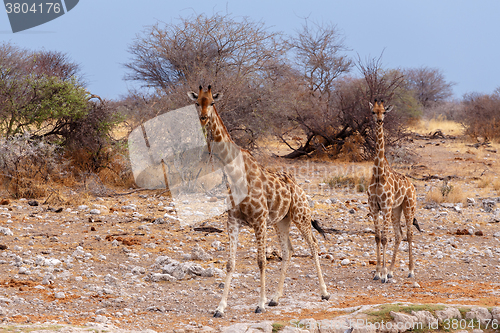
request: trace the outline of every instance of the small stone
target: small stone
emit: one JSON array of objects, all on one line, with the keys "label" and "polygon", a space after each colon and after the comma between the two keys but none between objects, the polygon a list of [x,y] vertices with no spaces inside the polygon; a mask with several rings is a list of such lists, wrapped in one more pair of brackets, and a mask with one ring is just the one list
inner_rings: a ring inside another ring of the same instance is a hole
[{"label": "small stone", "polygon": [[414,282],[412,286],[414,288],[421,288],[420,284],[418,282]]},{"label": "small stone", "polygon": [[12,236],[13,234],[13,232],[8,228],[0,227],[0,234],[2,234],[6,236]]},{"label": "small stone", "polygon": [[65,297],[65,293],[63,292],[56,292],[54,296],[57,299],[64,299]]},{"label": "small stone", "polygon": [[37,206],[40,204],[35,200],[30,200],[29,202],[28,200],[28,205],[31,206]]},{"label": "small stone", "polygon": [[91,209],[89,213],[93,215],[97,215],[101,214],[100,210],[96,209]]},{"label": "small stone", "polygon": [[342,260],[341,263],[342,266],[345,266],[350,264],[350,260],[346,258]]},{"label": "small stone", "polygon": [[102,315],[96,315],[95,319],[94,321],[98,323],[106,323],[108,319],[106,319],[108,318]]},{"label": "small stone", "polygon": [[20,267],[18,274],[21,274],[28,275],[32,273],[25,267]]}]

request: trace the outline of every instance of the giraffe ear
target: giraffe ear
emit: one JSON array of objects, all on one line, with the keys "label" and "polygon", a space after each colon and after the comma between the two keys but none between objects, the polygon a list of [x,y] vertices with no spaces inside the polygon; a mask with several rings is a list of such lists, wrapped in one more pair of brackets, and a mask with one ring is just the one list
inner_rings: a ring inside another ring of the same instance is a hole
[{"label": "giraffe ear", "polygon": [[187,94],[190,99],[194,101],[196,101],[198,98],[198,94],[194,92],[190,91],[192,92],[188,92]]},{"label": "giraffe ear", "polygon": [[393,110],[393,106],[392,105],[390,106],[385,108],[385,111],[386,113],[392,111]]},{"label": "giraffe ear", "polygon": [[213,94],[212,97],[214,101],[217,101],[222,98],[223,94],[221,93],[215,93],[217,94]]},{"label": "giraffe ear", "polygon": [[370,102],[369,101],[370,110],[374,109],[373,108],[373,104]]}]

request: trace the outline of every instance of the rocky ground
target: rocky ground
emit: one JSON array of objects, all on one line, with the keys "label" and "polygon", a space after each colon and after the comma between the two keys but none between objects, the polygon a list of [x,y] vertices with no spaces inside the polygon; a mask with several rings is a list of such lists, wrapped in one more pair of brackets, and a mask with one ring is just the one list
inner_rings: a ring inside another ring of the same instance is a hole
[{"label": "rocky ground", "polygon": [[[0,206],[0,293],[0,331],[27,330],[18,325],[27,325],[32,329],[77,330],[56,325],[84,326],[87,330],[136,331],[152,330],[156,332],[217,330],[238,323],[249,326],[245,323],[267,322],[289,326],[290,321],[303,319],[330,320],[351,311],[359,311],[358,306],[399,302],[426,304],[461,304],[492,309],[500,305],[500,197],[494,186],[485,183],[486,176],[493,183],[497,174],[498,157],[495,148],[469,147],[465,141],[444,139],[430,140],[419,139],[407,146],[415,156],[412,163],[395,161],[402,172],[412,176],[418,192],[418,219],[423,229],[422,233],[415,231],[416,278],[407,279],[407,242],[402,243],[395,276],[388,285],[372,280],[375,260],[373,225],[366,217],[368,210],[366,193],[344,187],[329,187],[333,175],[369,176],[370,164],[346,164],[317,161],[302,161],[285,164],[281,161],[265,161],[293,172],[310,197],[314,215],[329,232],[325,240],[316,233],[321,248],[321,264],[331,297],[328,302],[321,301],[316,274],[308,248],[296,229],[292,227],[291,236],[295,251],[286,281],[285,294],[278,307],[268,308],[264,314],[253,314],[258,299],[259,277],[255,258],[256,250],[252,229],[241,231],[237,267],[224,318],[211,318],[220,299],[225,273],[228,238],[224,231],[225,214],[191,225],[184,225],[178,219],[171,199],[157,191],[140,191],[125,195],[91,198],[78,205],[48,206],[43,200],[5,199]],[[268,299],[274,293],[280,269],[279,250],[275,233],[270,231],[268,243]],[[428,200],[429,191],[443,186],[443,178],[464,194],[463,202],[435,204]],[[218,206],[220,199],[207,196],[206,201]]]}]

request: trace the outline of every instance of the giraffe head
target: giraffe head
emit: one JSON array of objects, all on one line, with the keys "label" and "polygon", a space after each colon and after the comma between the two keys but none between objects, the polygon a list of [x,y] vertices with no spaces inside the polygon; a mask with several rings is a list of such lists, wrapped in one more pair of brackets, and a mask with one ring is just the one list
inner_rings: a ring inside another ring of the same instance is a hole
[{"label": "giraffe head", "polygon": [[374,100],[375,104],[369,103],[371,111],[374,117],[375,122],[379,124],[383,124],[384,118],[386,113],[391,111],[393,107],[392,106],[386,107],[384,107],[384,100],[377,101],[377,99]]},{"label": "giraffe head", "polygon": [[188,97],[196,103],[197,108],[200,121],[203,127],[207,127],[213,119],[215,112],[214,103],[222,97],[222,93],[212,94],[211,89],[211,85],[209,85],[207,91],[204,91],[201,85],[199,87],[199,93],[191,92],[188,93]]}]

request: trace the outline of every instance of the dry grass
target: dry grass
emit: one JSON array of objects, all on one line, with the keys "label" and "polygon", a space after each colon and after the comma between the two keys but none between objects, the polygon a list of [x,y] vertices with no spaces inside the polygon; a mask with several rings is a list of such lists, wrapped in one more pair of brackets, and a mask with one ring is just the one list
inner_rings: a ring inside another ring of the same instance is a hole
[{"label": "dry grass", "polygon": [[492,181],[492,185],[493,189],[497,192],[500,192],[500,179],[496,178]]},{"label": "dry grass", "polygon": [[488,176],[481,178],[477,184],[477,187],[480,188],[485,188],[489,186],[493,181],[493,177],[491,176]]},{"label": "dry grass", "polygon": [[445,202],[452,203],[465,203],[467,198],[467,193],[463,191],[460,185],[456,184],[453,185],[445,182],[441,186],[432,188],[427,194],[426,198],[427,202],[432,202],[440,204]]},{"label": "dry grass", "polygon": [[428,135],[429,133],[433,133],[438,130],[440,130],[446,135],[451,135],[458,136],[463,134],[464,130],[461,124],[454,121],[448,120],[442,114],[437,117],[433,118],[429,120],[421,120],[409,129],[415,132],[424,135]]}]

